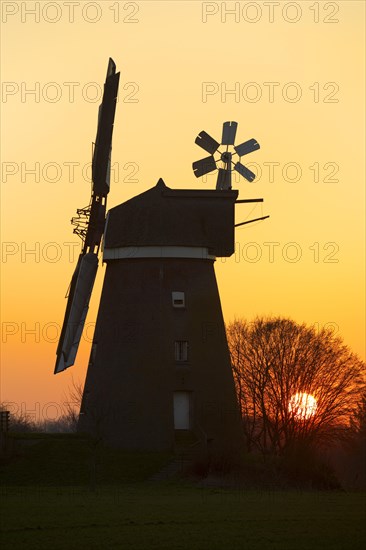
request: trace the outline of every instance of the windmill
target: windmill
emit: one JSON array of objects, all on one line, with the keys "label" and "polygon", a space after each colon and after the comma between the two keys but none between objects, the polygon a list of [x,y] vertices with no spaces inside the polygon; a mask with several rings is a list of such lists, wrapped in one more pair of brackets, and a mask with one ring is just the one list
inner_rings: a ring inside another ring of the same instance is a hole
[{"label": "windmill", "polygon": [[[95,277],[100,240],[103,234],[103,262],[107,263],[80,411],[78,430],[100,435],[109,444],[130,450],[172,450],[183,433],[193,445],[217,453],[239,448],[242,433],[220,300],[214,269],[215,258],[232,256],[235,246],[235,209],[237,203],[260,202],[264,199],[238,200],[238,191],[231,189],[230,177],[233,153],[228,150],[219,153],[219,144],[202,131],[199,135],[200,145],[211,154],[210,167],[216,169],[215,153],[220,154],[225,167],[219,169],[219,184],[216,190],[168,188],[161,178],[156,185],[109,210],[105,222],[106,198],[109,190],[108,167],[119,74],[115,74],[115,64],[110,61],[100,113],[93,162],[93,188],[91,202],[87,208],[79,210],[74,231],[83,237],[83,248],[72,280],[63,329],[57,352],[56,373],[70,366],[74,362]],[[223,144],[234,147],[236,122],[224,123]],[[235,154],[240,155],[260,147],[251,140],[238,146]],[[194,164],[195,175],[204,174],[203,160]],[[244,166],[236,161],[233,168],[244,174]]]},{"label": "windmill", "polygon": [[68,292],[68,300],[62,329],[56,354],[57,358],[54,373],[58,373],[73,365],[75,360],[87,313],[98,266],[98,253],[105,225],[106,206],[110,185],[111,144],[120,73],[116,73],[116,66],[111,57],[109,60],[102,102],[99,108],[97,132],[92,161],[92,189],[91,198],[88,206],[77,210],[77,217],[73,218],[71,222],[75,226],[74,233],[81,237],[83,244]]}]

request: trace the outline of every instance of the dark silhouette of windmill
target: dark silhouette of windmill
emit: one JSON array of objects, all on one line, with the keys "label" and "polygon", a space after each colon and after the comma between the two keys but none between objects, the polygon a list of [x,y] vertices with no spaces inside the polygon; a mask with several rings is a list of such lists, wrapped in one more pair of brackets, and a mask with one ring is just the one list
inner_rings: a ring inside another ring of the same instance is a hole
[{"label": "dark silhouette of windmill", "polygon": [[[241,440],[241,429],[219,295],[214,270],[215,257],[230,257],[234,251],[235,203],[261,202],[262,198],[237,201],[238,191],[232,190],[230,178],[232,167],[251,181],[255,176],[239,162],[233,163],[231,151],[218,152],[219,144],[202,131],[195,142],[212,154],[210,160],[204,159],[193,164],[196,177],[216,168],[217,162],[223,162],[225,167],[219,169],[217,190],[170,189],[161,178],[155,186],[110,210],[105,224],[105,199],[110,185],[96,186],[94,173],[104,182],[108,173],[113,122],[119,75],[110,61],[98,125],[98,130],[93,162],[93,191],[91,206],[78,212],[84,223],[78,223],[75,231],[83,237],[84,245],[71,285],[64,325],[57,353],[56,373],[73,364],[82,329],[95,276],[100,239],[104,231],[103,260],[107,264],[79,419],[79,430],[95,433],[97,429],[106,441],[121,448],[160,450],[172,449],[178,436],[183,433],[190,434],[192,440],[217,452],[238,448]],[[224,124],[223,142],[227,147],[234,144],[237,123],[229,122]],[[240,156],[260,147],[254,139],[235,148],[235,153]],[[99,203],[97,216],[92,226],[93,203]],[[98,146],[105,154],[98,160]],[[216,153],[222,155],[218,161],[212,156]]]}]

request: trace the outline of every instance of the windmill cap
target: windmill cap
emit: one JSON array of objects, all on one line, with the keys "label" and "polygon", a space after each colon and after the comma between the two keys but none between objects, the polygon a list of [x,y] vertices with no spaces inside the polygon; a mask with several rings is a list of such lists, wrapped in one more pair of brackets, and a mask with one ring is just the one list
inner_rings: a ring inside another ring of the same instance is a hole
[{"label": "windmill cap", "polygon": [[234,251],[234,210],[238,192],[230,190],[226,191],[206,190],[172,189],[166,186],[161,177],[156,185],[150,189],[115,207],[110,210],[104,240],[104,249],[111,249],[123,247],[169,246],[206,247],[213,256],[230,256]]}]

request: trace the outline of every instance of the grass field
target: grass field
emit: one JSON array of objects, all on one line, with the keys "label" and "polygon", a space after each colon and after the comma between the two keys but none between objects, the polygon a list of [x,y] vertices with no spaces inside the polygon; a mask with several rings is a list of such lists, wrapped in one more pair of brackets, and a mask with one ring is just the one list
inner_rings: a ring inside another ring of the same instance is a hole
[{"label": "grass field", "polygon": [[46,488],[42,487],[8,488],[2,492],[3,511],[1,517],[2,549],[35,549],[39,550],[90,549],[185,549],[216,550],[231,549],[326,550],[357,550],[365,547],[365,496],[358,494],[326,493],[288,493],[276,492],[268,493],[203,489],[192,487],[143,484],[132,486],[113,486],[101,487],[94,493],[79,487]]},{"label": "grass field", "polygon": [[88,444],[84,442],[71,444],[71,440],[52,439],[33,443],[13,461],[1,467],[1,549],[54,550],[79,549],[131,549],[136,550],[167,549],[233,550],[237,549],[260,550],[272,549],[285,550],[357,550],[366,547],[365,493],[293,491],[268,491],[207,487],[191,482],[166,482],[154,483],[145,480],[168,458],[161,455],[130,455],[106,452],[102,461],[104,467],[91,476]]}]

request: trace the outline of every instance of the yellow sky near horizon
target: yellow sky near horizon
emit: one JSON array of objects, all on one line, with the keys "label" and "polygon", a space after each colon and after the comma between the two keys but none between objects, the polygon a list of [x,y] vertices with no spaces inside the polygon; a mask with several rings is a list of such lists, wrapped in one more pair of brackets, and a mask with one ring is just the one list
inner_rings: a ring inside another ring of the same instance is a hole
[{"label": "yellow sky near horizon", "polygon": [[202,129],[219,140],[224,120],[238,120],[237,143],[255,137],[262,148],[241,161],[251,163],[260,176],[251,184],[243,180],[236,182],[241,198],[264,197],[263,205],[236,207],[237,222],[270,213],[269,220],[236,229],[237,251],[232,258],[215,262],[225,322],[240,316],[250,320],[257,315],[281,315],[315,326],[332,326],[356,354],[365,357],[364,238],[364,169],[365,145],[364,72],[365,4],[357,1],[319,2],[242,2],[158,1],[119,2],[106,0],[101,2],[1,2],[1,49],[2,93],[1,103],[2,235],[2,343],[1,400],[27,404],[30,411],[35,403],[59,402],[72,377],[84,380],[105,266],[100,266],[88,317],[89,329],[83,337],[75,367],[57,376],[53,375],[57,335],[64,316],[65,296],[80,245],[69,222],[77,209],[88,204],[90,192],[86,166],[91,160],[91,143],[95,137],[98,105],[109,56],[114,58],[121,77],[113,140],[114,175],[107,206],[114,206],[155,185],[160,176],[172,188],[215,188],[216,175],[205,180],[195,178],[190,164],[206,155],[193,141]]}]

